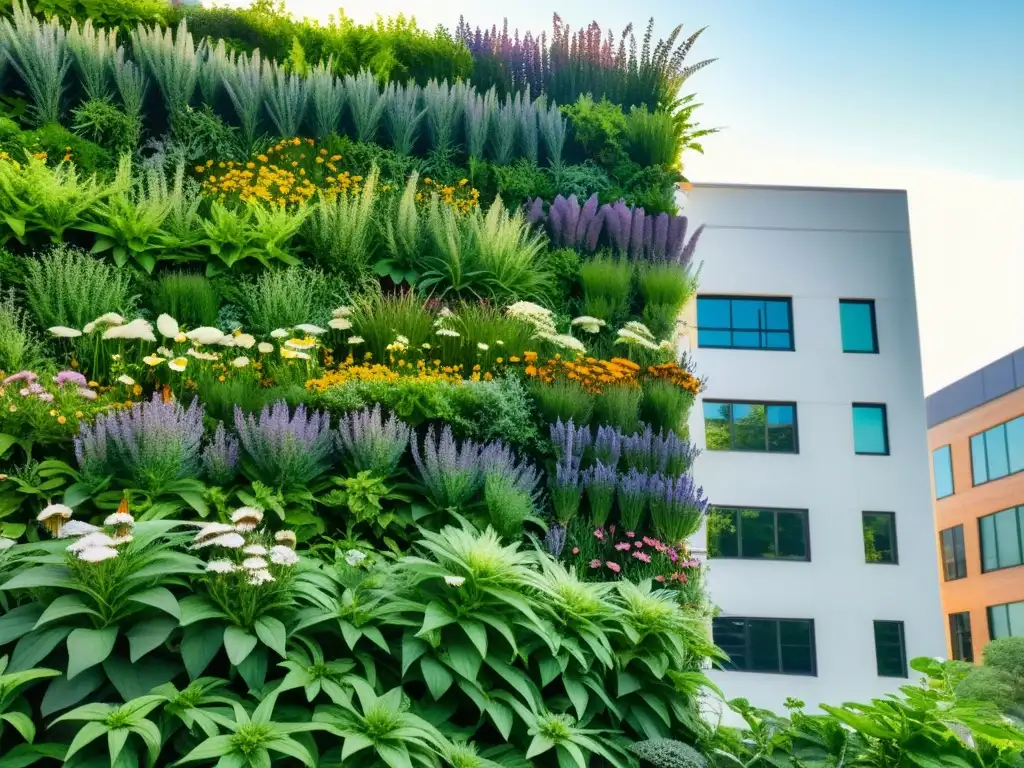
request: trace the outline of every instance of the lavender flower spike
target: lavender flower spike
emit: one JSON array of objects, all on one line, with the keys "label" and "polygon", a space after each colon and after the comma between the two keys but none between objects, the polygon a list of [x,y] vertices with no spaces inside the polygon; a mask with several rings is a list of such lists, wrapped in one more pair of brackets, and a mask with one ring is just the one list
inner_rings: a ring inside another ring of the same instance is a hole
[{"label": "lavender flower spike", "polygon": [[228,485],[236,476],[238,471],[239,451],[239,445],[238,440],[229,435],[222,422],[218,422],[213,439],[205,448],[202,455],[203,473],[207,480],[216,485]]},{"label": "lavender flower spike", "polygon": [[572,418],[565,424],[560,419],[554,424],[550,425],[550,436],[556,456],[560,462],[567,457],[572,457],[575,461],[575,465],[578,470],[584,454],[592,443],[593,439],[589,427],[585,426],[575,427]]},{"label": "lavender flower spike", "polygon": [[599,461],[585,473],[583,480],[591,515],[591,525],[597,528],[605,527],[611,512],[618,480],[618,475],[614,468],[608,467]]},{"label": "lavender flower spike", "polygon": [[546,548],[551,555],[558,558],[564,550],[566,539],[566,529],[562,526],[557,524],[550,527],[545,537],[544,543]]},{"label": "lavender flower spike", "polygon": [[709,505],[708,499],[690,474],[675,478],[667,478],[661,474],[651,477],[649,489],[649,499],[652,522],[656,533],[665,543],[674,546],[680,545],[690,536],[698,530]]},{"label": "lavender flower spike", "polygon": [[433,426],[428,431],[421,450],[417,440],[412,440],[412,455],[422,483],[430,500],[439,509],[458,508],[467,502],[481,487],[485,478],[481,459],[482,447],[470,440],[465,440],[460,447],[455,441],[449,426],[445,425],[439,439]]},{"label": "lavender flower spike", "polygon": [[261,479],[274,487],[281,488],[304,485],[329,469],[334,446],[334,437],[330,429],[328,416],[316,410],[308,415],[304,405],[299,405],[292,416],[286,402],[280,400],[271,407],[265,405],[258,418],[251,414],[247,416],[236,405],[234,419],[242,448],[261,474]]},{"label": "lavender flower spike", "polygon": [[341,419],[338,428],[339,444],[342,450],[342,460],[349,472],[355,474],[361,471],[370,471],[374,477],[387,478],[394,474],[409,443],[411,432],[410,427],[397,419],[393,413],[384,422],[379,404],[358,412],[348,414]]}]

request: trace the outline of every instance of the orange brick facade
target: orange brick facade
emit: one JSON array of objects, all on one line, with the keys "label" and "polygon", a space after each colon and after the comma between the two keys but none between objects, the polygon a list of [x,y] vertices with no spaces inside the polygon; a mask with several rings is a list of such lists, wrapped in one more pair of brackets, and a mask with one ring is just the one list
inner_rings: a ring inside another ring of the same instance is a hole
[{"label": "orange brick facade", "polygon": [[[936,544],[939,549],[939,572],[941,599],[947,635],[947,648],[952,656],[948,616],[955,613],[969,612],[974,659],[980,662],[982,649],[990,637],[987,610],[989,606],[1024,601],[1024,565],[982,573],[979,518],[1015,506],[1024,505],[1024,471],[973,487],[970,438],[978,433],[1024,414],[1024,389],[1018,389],[931,428],[928,437],[930,451],[950,445],[954,494],[935,501]],[[944,581],[940,532],[962,523],[967,571],[966,578]]]}]

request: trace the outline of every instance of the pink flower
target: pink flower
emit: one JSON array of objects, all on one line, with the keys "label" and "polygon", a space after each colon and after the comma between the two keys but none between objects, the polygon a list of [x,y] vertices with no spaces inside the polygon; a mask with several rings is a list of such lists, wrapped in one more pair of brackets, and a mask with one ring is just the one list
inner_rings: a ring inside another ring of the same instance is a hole
[{"label": "pink flower", "polygon": [[668,552],[670,561],[674,563],[678,560],[678,555],[675,549],[669,547]]},{"label": "pink flower", "polygon": [[621,567],[616,563],[610,561],[606,563],[606,567],[615,573],[620,573]]},{"label": "pink flower", "polygon": [[655,577],[655,581],[657,581],[661,583],[665,583],[665,578],[663,575],[659,575]]},{"label": "pink flower", "polygon": [[644,544],[655,548],[658,543],[657,540],[651,539],[650,537],[644,536],[642,540]]},{"label": "pink flower", "polygon": [[637,541],[635,542],[634,543],[634,547],[638,549],[642,549],[643,545],[643,541]]},{"label": "pink flower", "polygon": [[645,563],[650,563],[651,559],[650,556],[645,553],[638,551],[632,553],[632,557],[633,557]]},{"label": "pink flower", "polygon": [[628,538],[633,538],[635,537],[635,533],[631,531],[629,531],[625,533]]},{"label": "pink flower", "polygon": [[599,568],[601,565],[601,561],[598,559],[593,559],[590,563],[590,567],[593,569]]},{"label": "pink flower", "polygon": [[599,528],[594,531],[593,534],[597,539],[602,540],[604,539],[604,530]]},{"label": "pink flower", "polygon": [[668,547],[659,541],[656,541],[654,545],[655,548],[658,552],[663,553],[667,551]]},{"label": "pink flower", "polygon": [[629,542],[622,542],[615,545],[615,549],[619,551],[629,550],[630,546]]},{"label": "pink flower", "polygon": [[578,547],[574,547],[572,550],[572,554],[575,555],[579,555],[580,550],[579,549]]},{"label": "pink flower", "polygon": [[25,370],[20,372],[7,377],[0,384],[6,386],[21,381],[25,381],[32,384],[38,377],[35,373]]}]

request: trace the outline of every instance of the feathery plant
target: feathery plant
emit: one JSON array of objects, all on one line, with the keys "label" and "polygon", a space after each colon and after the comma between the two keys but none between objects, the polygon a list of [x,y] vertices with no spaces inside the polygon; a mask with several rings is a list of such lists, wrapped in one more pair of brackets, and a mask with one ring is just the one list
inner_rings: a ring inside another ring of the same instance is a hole
[{"label": "feathery plant", "polygon": [[113,75],[115,83],[126,113],[131,117],[140,119],[148,85],[148,79],[143,69],[127,57],[126,52],[123,46],[118,46],[113,63]]},{"label": "feathery plant", "polygon": [[518,209],[511,214],[497,197],[484,216],[478,210],[468,217],[467,225],[480,268],[488,273],[491,285],[489,293],[496,299],[512,301],[518,299],[544,302],[549,296],[553,279],[542,260],[546,243],[545,237],[527,224],[523,212]]},{"label": "feathery plant", "polygon": [[540,134],[549,164],[556,176],[556,184],[562,165],[562,158],[566,135],[567,118],[563,114],[556,103],[552,103],[551,105],[538,111],[538,117]]},{"label": "feathery plant", "polygon": [[374,166],[366,178],[362,188],[357,194],[342,192],[332,195],[322,194],[308,221],[309,236],[312,242],[314,254],[323,267],[331,272],[340,273],[355,282],[365,275],[368,263],[373,253],[375,226],[374,213],[379,170]]},{"label": "feathery plant", "polygon": [[581,265],[580,276],[583,287],[582,311],[584,315],[601,319],[610,324],[621,320],[628,314],[629,300],[634,270],[633,265],[623,258],[615,259],[602,255],[586,261]]},{"label": "feathery plant", "polygon": [[245,282],[237,292],[235,299],[245,319],[245,328],[260,333],[267,333],[280,328],[288,329],[303,323],[311,323],[324,326],[339,295],[332,281],[320,270],[294,267],[281,270],[261,272],[258,277]]},{"label": "feathery plant", "polygon": [[251,149],[254,144],[259,126],[260,112],[263,101],[265,80],[264,75],[264,63],[259,50],[255,48],[250,55],[240,54],[226,71],[224,86],[232,103],[242,128],[243,140],[247,149]]},{"label": "feathery plant", "polygon": [[493,112],[493,129],[491,133],[491,160],[499,165],[507,165],[511,163],[516,144],[519,122],[515,103],[511,94],[507,94],[504,104],[496,106]]},{"label": "feathery plant", "polygon": [[271,62],[264,69],[264,89],[267,112],[280,136],[293,137],[298,135],[304,118],[308,102],[308,85],[305,77],[287,73],[283,67]]},{"label": "feathery plant", "polygon": [[387,103],[378,86],[376,79],[368,70],[362,70],[356,75],[346,75],[344,83],[357,139],[362,142],[373,141],[376,137],[383,112]]},{"label": "feathery plant", "polygon": [[200,62],[198,82],[204,103],[214,105],[224,84],[224,80],[232,65],[232,61],[227,52],[224,39],[219,39],[215,44],[207,37],[200,44],[199,56]]},{"label": "feathery plant", "polygon": [[312,114],[311,119],[316,137],[322,139],[339,132],[342,115],[346,99],[346,92],[343,82],[333,75],[333,58],[328,58],[327,64],[320,62],[310,73],[309,80]]},{"label": "feathery plant", "polygon": [[6,56],[28,88],[34,103],[32,109],[34,118],[39,125],[59,122],[65,78],[71,65],[71,56],[68,49],[67,32],[57,20],[39,21],[33,15],[28,4],[15,0],[12,10],[12,19],[3,19],[2,30],[8,49]]},{"label": "feathery plant", "polygon": [[215,285],[202,274],[180,271],[164,273],[157,280],[151,296],[152,314],[166,313],[183,325],[189,327],[216,327],[218,323],[218,315],[220,307],[220,297]]},{"label": "feathery plant", "polygon": [[162,92],[168,113],[172,118],[187,107],[197,86],[200,61],[192,36],[188,31],[186,22],[182,21],[175,34],[170,28],[149,27],[141,24],[132,33],[132,49],[142,60]]},{"label": "feathery plant", "polygon": [[466,91],[464,108],[466,145],[468,157],[477,160],[482,160],[488,147],[492,117],[497,111],[497,103],[496,90],[492,88],[482,95],[471,88]]},{"label": "feathery plant", "polygon": [[422,90],[431,142],[432,149],[439,154],[447,153],[454,143],[455,132],[468,89],[464,84],[449,85],[447,81],[439,83],[432,78]]},{"label": "feathery plant", "polygon": [[94,28],[92,20],[88,18],[81,26],[73,19],[68,30],[68,44],[81,77],[88,99],[103,100],[109,99],[110,91],[108,86],[117,44],[117,28],[105,30]]},{"label": "feathery plant", "polygon": [[631,155],[644,166],[658,165],[670,168],[677,166],[682,149],[681,143],[682,137],[677,133],[674,116],[669,112],[663,110],[651,112],[644,106],[632,108],[626,118],[625,127],[625,139]]},{"label": "feathery plant", "polygon": [[415,147],[419,132],[419,125],[427,110],[419,108],[420,90],[414,83],[399,85],[393,82],[388,84],[384,92],[385,110],[385,123],[394,151],[403,156],[409,156]]},{"label": "feathery plant", "polygon": [[15,290],[0,291],[0,370],[9,373],[21,370],[30,370],[44,361],[46,357],[44,348],[26,311],[20,307],[16,299]]},{"label": "feathery plant", "polygon": [[418,174],[414,171],[409,178],[394,214],[384,217],[383,240],[393,272],[416,272],[418,258],[421,258],[424,239],[419,208],[416,202]]},{"label": "feathery plant", "polygon": [[[517,124],[518,145],[521,152],[532,163],[536,163],[538,159],[538,128],[537,105],[530,98],[529,88],[524,92],[518,93],[513,103]],[[544,107],[543,99],[537,99],[542,103],[538,106]]]}]

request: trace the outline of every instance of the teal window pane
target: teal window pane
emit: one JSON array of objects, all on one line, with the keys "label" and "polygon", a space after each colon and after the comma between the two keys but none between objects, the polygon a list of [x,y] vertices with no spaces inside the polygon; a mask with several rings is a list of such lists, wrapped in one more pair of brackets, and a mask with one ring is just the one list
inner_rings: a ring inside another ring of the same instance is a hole
[{"label": "teal window pane", "polygon": [[989,608],[989,621],[990,635],[992,639],[996,639],[1010,636],[1010,628],[1008,616],[1007,605],[997,605]]},{"label": "teal window pane", "polygon": [[1005,568],[1021,564],[1021,551],[1017,525],[1016,508],[995,514],[995,529],[998,563],[998,568]]},{"label": "teal window pane", "polygon": [[887,428],[886,408],[881,405],[853,405],[853,414],[854,445],[856,454],[885,455],[889,452]]},{"label": "teal window pane", "polygon": [[988,479],[993,480],[1006,476],[1009,472],[1009,466],[1006,442],[1005,428],[1001,425],[984,432]]},{"label": "teal window pane", "polygon": [[971,448],[972,472],[973,484],[978,485],[987,482],[989,479],[987,469],[984,434],[980,434],[972,437],[970,442]]},{"label": "teal window pane", "polygon": [[1006,439],[1008,450],[1009,473],[1015,473],[1024,470],[1024,417],[1021,417],[1006,423],[1005,427]]},{"label": "teal window pane", "polygon": [[932,456],[936,499],[941,499],[954,494],[951,460],[951,453],[950,446],[946,445],[934,450]]},{"label": "teal window pane", "polygon": [[698,345],[702,347],[742,349],[793,350],[793,340],[791,314],[791,300],[780,298],[703,296],[697,298],[697,315]]},{"label": "teal window pane", "polygon": [[1024,635],[1024,602],[1017,602],[1007,605],[1007,617],[1010,636],[1020,636]]},{"label": "teal window pane", "polygon": [[979,522],[981,539],[982,568],[984,572],[999,568],[999,562],[997,552],[995,525],[994,516],[991,515],[981,518]]},{"label": "teal window pane", "polygon": [[843,352],[858,353],[878,353],[878,348],[876,333],[875,310],[873,301],[840,300],[840,313],[842,345]]}]

